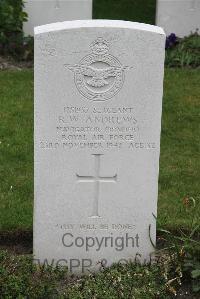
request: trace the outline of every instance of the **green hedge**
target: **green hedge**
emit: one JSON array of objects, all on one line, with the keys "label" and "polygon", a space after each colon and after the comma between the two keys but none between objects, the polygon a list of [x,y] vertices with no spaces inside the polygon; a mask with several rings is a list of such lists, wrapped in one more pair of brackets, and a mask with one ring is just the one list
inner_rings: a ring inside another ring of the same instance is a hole
[{"label": "green hedge", "polygon": [[0,0],[0,55],[10,55],[20,59],[24,57],[26,50],[26,41],[23,35],[23,22],[27,20],[27,14],[23,10],[24,4],[24,0]]},{"label": "green hedge", "polygon": [[156,4],[156,0],[93,0],[93,18],[96,19],[114,19],[125,20],[150,24],[155,24]]}]

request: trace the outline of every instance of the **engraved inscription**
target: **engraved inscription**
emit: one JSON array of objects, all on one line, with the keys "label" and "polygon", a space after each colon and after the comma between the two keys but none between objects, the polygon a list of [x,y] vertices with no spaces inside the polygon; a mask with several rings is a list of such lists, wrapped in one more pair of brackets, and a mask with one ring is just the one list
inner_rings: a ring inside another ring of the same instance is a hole
[{"label": "engraved inscription", "polygon": [[70,106],[71,105],[63,107],[61,112],[56,116],[57,122],[55,125],[55,134],[53,138],[48,140],[44,139],[40,141],[40,148],[47,149],[62,149],[67,150],[88,149],[111,150],[109,149],[118,150],[124,149],[133,150],[155,150],[157,146],[154,140],[146,140],[141,137],[144,126],[143,125],[143,121],[137,119],[137,112],[134,107],[120,106],[104,107]]},{"label": "engraved inscription", "polygon": [[92,215],[89,217],[96,218],[100,217],[99,214],[98,208],[99,204],[99,193],[100,183],[103,182],[114,182],[114,184],[117,180],[117,174],[111,177],[103,177],[99,175],[100,171],[100,160],[101,154],[93,154],[94,158],[94,176],[85,176],[77,174],[76,175],[79,183],[80,182],[92,182],[95,184],[94,189],[94,195],[93,206]]},{"label": "engraved inscription", "polygon": [[107,100],[111,98],[119,92],[123,85],[124,81],[124,70],[130,68],[126,66],[122,66],[120,62],[117,58],[110,54],[108,54],[109,50],[109,42],[100,37],[91,44],[91,49],[92,53],[83,58],[80,63],[75,65],[71,65],[65,64],[65,66],[74,73],[74,78],[75,84],[77,88],[81,95],[90,100],[99,102]]},{"label": "engraved inscription", "polygon": [[63,230],[71,230],[75,229],[86,230],[90,231],[93,230],[108,230],[119,231],[130,230],[134,230],[136,229],[136,225],[132,223],[100,223],[102,222],[94,224],[88,223],[58,223],[54,226],[57,228]]}]

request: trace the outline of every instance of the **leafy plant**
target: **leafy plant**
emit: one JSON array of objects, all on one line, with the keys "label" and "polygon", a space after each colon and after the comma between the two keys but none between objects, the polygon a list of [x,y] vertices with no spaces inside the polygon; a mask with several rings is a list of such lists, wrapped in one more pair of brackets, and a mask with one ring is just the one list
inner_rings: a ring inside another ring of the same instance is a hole
[{"label": "leafy plant", "polygon": [[183,269],[185,273],[189,273],[192,280],[192,288],[194,292],[200,292],[200,262],[198,258],[191,255],[188,255],[186,259],[185,260],[184,267]]},{"label": "leafy plant", "polygon": [[200,36],[197,31],[189,36],[182,39],[176,37],[176,35],[172,33],[167,37],[166,42],[166,53],[165,62],[166,66],[171,67],[199,67],[200,65]]},{"label": "leafy plant", "polygon": [[6,251],[0,251],[0,298],[59,298],[58,294],[59,280],[64,280],[66,276],[67,270],[60,267],[60,268],[43,267],[39,268],[32,263],[32,256],[14,256],[10,254]]},{"label": "leafy plant", "polygon": [[81,277],[68,275],[66,268],[62,267],[53,268],[49,266],[40,266],[32,265],[32,256],[19,256],[13,255],[5,251],[0,251],[0,297],[5,298],[45,298],[54,299],[58,298],[75,299],[94,298],[99,299],[103,298],[110,299],[118,298],[155,299],[169,299],[171,297],[165,285],[165,278],[163,275],[163,264],[153,264],[141,265],[137,263],[118,264],[114,265],[110,268],[103,268],[100,272],[95,274],[91,273]]},{"label": "leafy plant", "polygon": [[24,59],[32,59],[33,55],[33,48],[32,44],[33,42],[31,38],[24,38],[23,31],[23,22],[27,21],[27,13],[23,11],[24,4],[24,0],[1,0],[0,3],[0,55],[10,55],[19,60]]},{"label": "leafy plant", "polygon": [[178,43],[178,39],[177,36],[173,33],[170,34],[170,35],[166,37],[166,41],[165,48],[168,49],[173,47]]},{"label": "leafy plant", "polygon": [[[182,231],[180,228],[178,233],[174,233],[163,229],[159,229],[159,231],[162,235],[162,238],[167,246],[159,251],[164,253],[166,259],[166,255],[170,261],[173,261],[172,266],[174,269],[174,273],[178,273],[177,274],[172,281],[178,281],[181,285],[181,281],[186,280],[187,282],[191,282],[193,292],[200,292],[200,249],[199,230],[200,226],[196,211],[196,200],[192,197],[185,197],[183,200],[183,204],[185,208],[188,213],[193,213],[193,217],[191,221],[190,229],[190,233]],[[166,273],[171,272],[167,268]],[[169,262],[164,263],[169,266]]]}]

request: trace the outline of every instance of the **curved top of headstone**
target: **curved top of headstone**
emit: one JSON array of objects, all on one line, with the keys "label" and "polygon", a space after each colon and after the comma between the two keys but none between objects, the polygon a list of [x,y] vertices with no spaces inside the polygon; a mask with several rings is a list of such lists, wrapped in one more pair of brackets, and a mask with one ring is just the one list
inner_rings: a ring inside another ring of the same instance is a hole
[{"label": "curved top of headstone", "polygon": [[98,28],[113,28],[132,29],[146,31],[163,35],[165,35],[164,30],[160,27],[152,25],[147,24],[128,21],[116,20],[76,20],[74,21],[69,21],[53,23],[40,26],[34,27],[34,33],[35,35],[54,31],[58,31],[67,29],[86,28],[91,28],[89,27]]}]

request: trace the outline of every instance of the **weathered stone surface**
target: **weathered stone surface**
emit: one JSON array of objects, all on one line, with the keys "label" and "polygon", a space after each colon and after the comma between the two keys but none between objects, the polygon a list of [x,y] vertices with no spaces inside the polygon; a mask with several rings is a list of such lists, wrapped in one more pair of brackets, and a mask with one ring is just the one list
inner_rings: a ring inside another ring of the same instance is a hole
[{"label": "weathered stone surface", "polygon": [[67,265],[71,272],[85,273],[89,270],[99,270],[101,261],[105,266],[123,260],[133,260],[139,252],[141,261],[148,260],[153,249],[149,235],[149,226],[151,226],[151,239],[155,243],[156,233],[156,220],[157,202],[161,120],[165,34],[159,27],[122,21],[74,21],[47,25],[35,28],[35,201],[34,224],[34,257],[42,262],[47,259],[49,263]]},{"label": "weathered stone surface", "polygon": [[24,24],[23,28],[25,35],[33,35],[34,31],[34,27],[55,22],[61,22],[69,20],[73,20],[92,19],[92,0],[26,0],[24,4],[25,5],[24,10],[28,15],[28,20]]},{"label": "weathered stone surface", "polygon": [[194,32],[198,29],[200,29],[200,0],[175,0],[171,1],[167,0],[158,0],[157,2],[156,25],[163,27],[167,35],[174,33],[178,36],[181,37],[187,36]]}]

